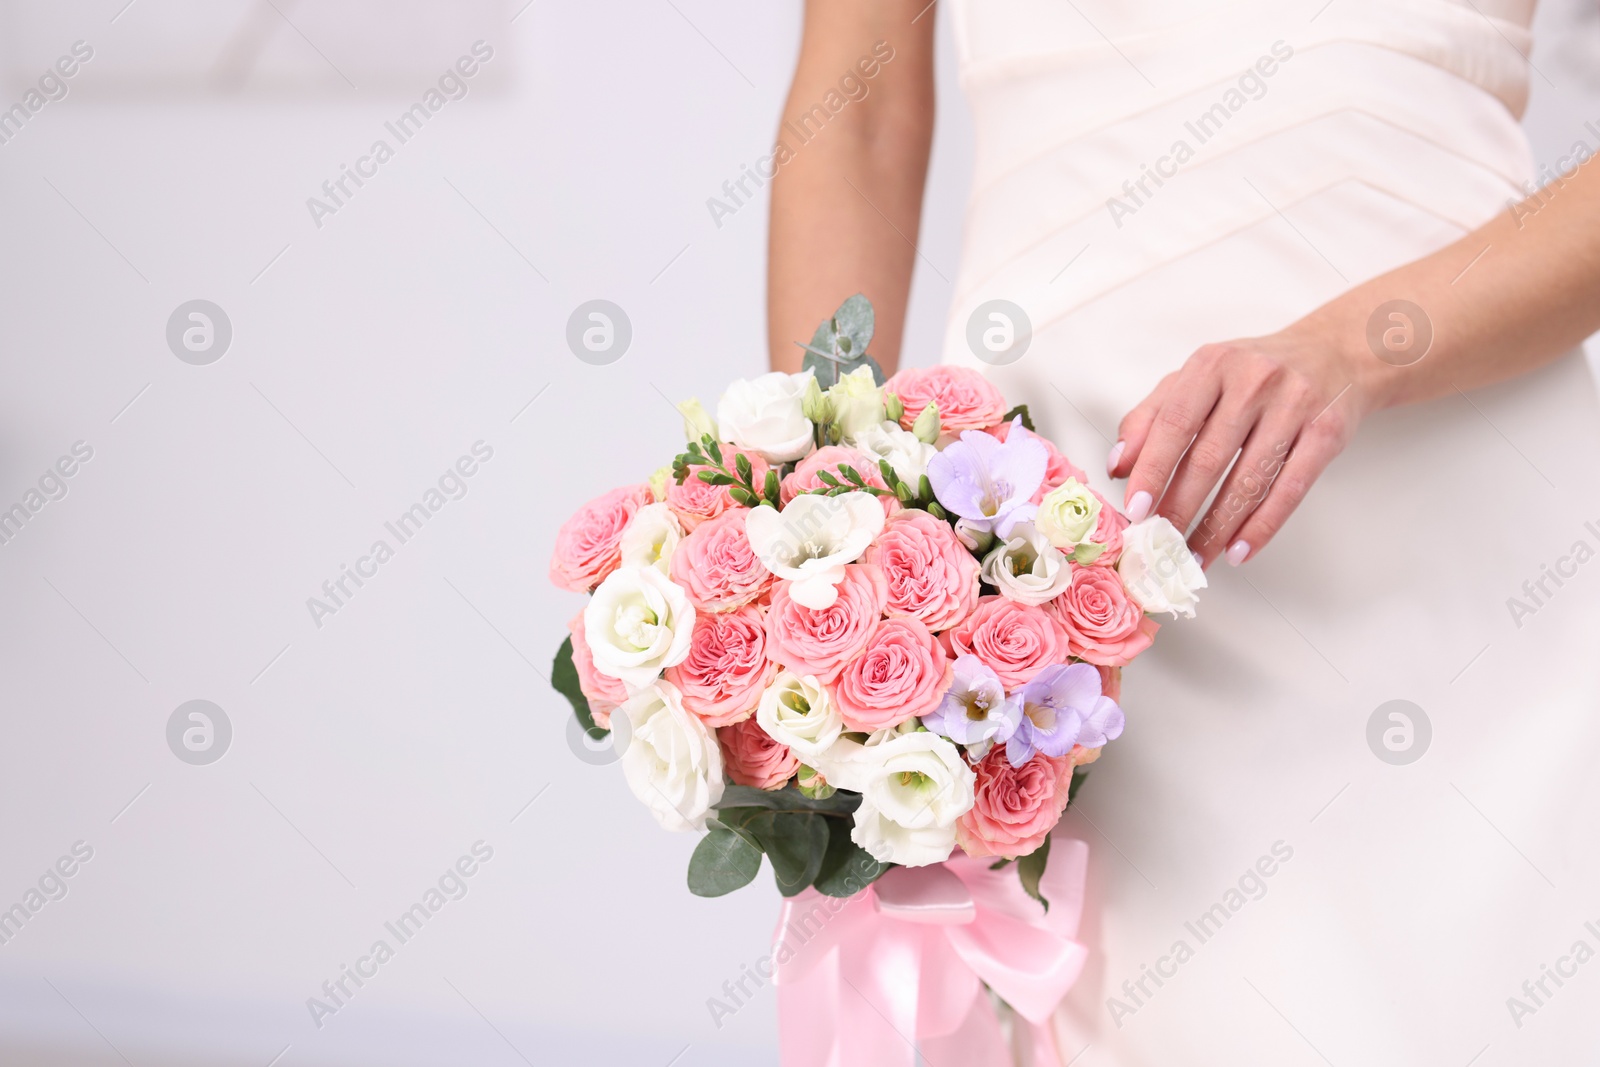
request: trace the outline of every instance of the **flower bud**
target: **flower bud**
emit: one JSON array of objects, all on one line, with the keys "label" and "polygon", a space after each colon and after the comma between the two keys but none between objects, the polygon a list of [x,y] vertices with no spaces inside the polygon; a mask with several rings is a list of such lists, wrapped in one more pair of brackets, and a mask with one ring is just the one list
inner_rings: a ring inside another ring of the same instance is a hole
[{"label": "flower bud", "polygon": [[715,438],[718,431],[715,423],[698,398],[692,398],[676,405],[684,419],[684,430],[687,441],[698,441],[708,434]]},{"label": "flower bud", "polygon": [[885,392],[884,397],[886,419],[899,423],[904,413],[904,403],[895,393]]}]

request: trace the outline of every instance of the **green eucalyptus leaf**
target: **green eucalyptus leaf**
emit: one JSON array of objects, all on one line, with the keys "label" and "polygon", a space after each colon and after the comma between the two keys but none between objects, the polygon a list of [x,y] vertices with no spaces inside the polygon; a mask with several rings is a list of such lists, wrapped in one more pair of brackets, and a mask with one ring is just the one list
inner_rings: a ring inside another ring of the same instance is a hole
[{"label": "green eucalyptus leaf", "polygon": [[849,346],[840,349],[845,353],[866,353],[875,332],[875,316],[871,303],[863,294],[857,293],[846,300],[835,312],[830,321],[837,334],[848,341]]},{"label": "green eucalyptus leaf", "polygon": [[1035,427],[1027,404],[1018,404],[1003,415],[1002,421],[1008,423],[1020,415],[1023,427],[1030,431],[1035,431]]},{"label": "green eucalyptus leaf", "polygon": [[882,875],[891,865],[880,863],[851,840],[851,823],[841,820],[828,820],[829,837],[819,870],[812,884],[819,892],[832,897],[852,897]]},{"label": "green eucalyptus leaf", "polygon": [[881,385],[885,380],[882,370],[866,353],[875,332],[875,316],[870,302],[859,292],[847,299],[830,318],[819,325],[809,344],[803,346],[807,353],[802,363],[802,370],[811,370],[819,386],[826,389],[837,383],[842,376],[861,366],[870,367],[876,383]]},{"label": "green eucalyptus leaf", "polygon": [[1079,766],[1074,768],[1071,781],[1069,785],[1069,804],[1076,796],[1082,785],[1089,775],[1089,771],[1087,767]]},{"label": "green eucalyptus leaf", "polygon": [[762,811],[743,824],[743,828],[757,839],[771,862],[779,890],[785,896],[793,896],[809,886],[817,876],[829,841],[828,820],[814,812]]},{"label": "green eucalyptus leaf", "polygon": [[588,700],[582,692],[574,662],[572,637],[568,636],[559,648],[553,663],[550,677],[552,686],[568,700],[579,722],[591,739],[599,740],[607,736],[610,731],[595,724]]},{"label": "green eucalyptus leaf", "polygon": [[791,786],[780,790],[765,790],[747,786],[729,785],[724,788],[723,796],[714,807],[721,811],[734,808],[755,807],[771,810],[795,812],[815,812],[842,816],[852,814],[861,803],[861,794],[841,791],[822,799],[809,798]]},{"label": "green eucalyptus leaf", "polygon": [[1052,839],[1047,835],[1041,845],[1034,852],[1019,858],[1017,862],[1018,875],[1022,886],[1029,896],[1041,903],[1048,912],[1049,901],[1042,896],[1039,887],[1040,881],[1046,869]]},{"label": "green eucalyptus leaf", "polygon": [[727,894],[750,883],[759,872],[762,852],[743,835],[725,827],[714,825],[696,847],[691,857],[687,875],[688,887],[693,894],[704,897],[715,897]]}]

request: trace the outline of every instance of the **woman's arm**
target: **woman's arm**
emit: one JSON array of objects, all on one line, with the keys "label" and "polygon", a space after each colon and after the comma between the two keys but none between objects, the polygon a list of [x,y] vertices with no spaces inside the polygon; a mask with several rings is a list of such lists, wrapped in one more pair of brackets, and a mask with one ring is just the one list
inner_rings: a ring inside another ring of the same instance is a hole
[{"label": "woman's arm", "polygon": [[778,132],[778,169],[773,179],[768,264],[768,324],[770,359],[774,369],[797,371],[804,353],[794,342],[809,340],[816,327],[853,293],[864,292],[876,311],[876,333],[871,350],[887,373],[897,365],[913,266],[934,116],[933,13],[927,0],[807,0],[799,61]]},{"label": "woman's arm", "polygon": [[1202,347],[1125,417],[1107,465],[1112,476],[1127,475],[1126,510],[1135,519],[1154,510],[1186,529],[1210,491],[1238,457],[1206,517],[1190,536],[1190,546],[1207,564],[1223,554],[1236,566],[1259,551],[1275,535],[1320,473],[1350,440],[1364,415],[1372,411],[1464,391],[1526,373],[1569,351],[1600,326],[1600,165],[1585,165],[1443,250],[1356,287],[1275,335]]}]

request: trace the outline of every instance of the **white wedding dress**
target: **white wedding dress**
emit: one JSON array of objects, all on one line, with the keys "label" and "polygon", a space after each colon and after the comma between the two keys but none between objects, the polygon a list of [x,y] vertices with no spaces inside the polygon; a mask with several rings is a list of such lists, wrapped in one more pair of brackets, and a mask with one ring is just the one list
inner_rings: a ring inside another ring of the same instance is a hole
[{"label": "white wedding dress", "polygon": [[[1197,620],[1171,622],[1125,676],[1126,733],[1108,747],[1059,831],[1089,841],[1092,859],[1083,937],[1096,954],[1056,1018],[1064,1057],[1076,1067],[1487,1066],[1593,1062],[1600,1039],[1600,858],[1600,561],[1600,403],[1580,353],[1510,383],[1372,416],[1271,546],[1240,570],[1215,566]],[[1533,169],[1518,119],[1527,97],[1530,0],[964,0],[952,10],[963,77],[976,121],[976,167],[944,359],[985,370],[1120,505],[1102,465],[1123,414],[1202,343],[1272,333],[1357,283],[1456,240],[1520,198]],[[1017,363],[994,368],[976,359],[966,340],[972,312],[993,298],[1018,304],[1033,322],[1032,344]],[[1404,719],[1368,720],[1392,699],[1420,707]],[[1460,308],[1428,309],[1441,322]]]}]

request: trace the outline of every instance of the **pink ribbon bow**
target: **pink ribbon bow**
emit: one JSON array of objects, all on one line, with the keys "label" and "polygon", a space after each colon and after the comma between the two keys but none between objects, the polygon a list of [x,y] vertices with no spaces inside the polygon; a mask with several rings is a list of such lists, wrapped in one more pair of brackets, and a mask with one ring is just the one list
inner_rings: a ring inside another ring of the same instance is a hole
[{"label": "pink ribbon bow", "polygon": [[1050,1023],[1051,1014],[1079,974],[1089,951],[1075,939],[1082,909],[1088,849],[1083,840],[1056,840],[1039,890],[1050,903],[1048,911],[1025,893],[1013,865],[990,871],[991,860],[958,855],[937,866],[892,869],[872,885],[849,899],[827,897],[810,888],[785,902],[774,941],[783,1067],[915,1067],[918,1048],[931,1067],[1009,1067],[1014,1062],[983,985],[1012,1005],[1025,1029],[1035,1067],[1059,1067],[1061,1060]]}]

